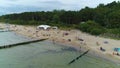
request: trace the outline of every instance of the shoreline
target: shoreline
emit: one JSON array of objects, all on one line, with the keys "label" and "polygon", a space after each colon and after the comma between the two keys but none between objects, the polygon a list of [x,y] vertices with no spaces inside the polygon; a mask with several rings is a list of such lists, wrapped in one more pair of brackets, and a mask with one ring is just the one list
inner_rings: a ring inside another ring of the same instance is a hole
[{"label": "shoreline", "polygon": [[[120,62],[117,58],[111,57],[107,55],[97,52],[94,50],[92,50],[90,49],[87,55],[92,57],[97,58],[104,60],[109,61],[113,63],[118,64],[120,65]],[[79,46],[76,46],[63,43],[59,42],[55,42],[55,44],[57,44],[61,46],[70,47],[74,48],[78,51],[82,53],[88,50],[89,49],[87,49],[83,47],[79,48]],[[50,40],[46,40],[51,42],[53,41]]]},{"label": "shoreline", "polygon": [[[90,55],[94,57],[100,58],[104,60],[113,62],[114,63],[120,64],[120,56],[114,55],[112,55],[113,49],[113,48],[118,47],[120,47],[120,40],[109,39],[100,37],[96,36],[98,37],[90,35],[77,30],[72,30],[68,31],[64,30],[51,30],[47,31],[41,30],[37,32],[37,35],[36,32],[36,27],[29,26],[17,25],[10,24],[10,30],[11,30],[18,34],[28,37],[32,39],[42,39],[49,38],[48,40],[54,43],[55,42],[56,44],[60,44],[60,45],[72,47],[78,50],[79,51],[83,52],[89,49],[90,49],[90,52],[88,52],[88,55]],[[0,22],[0,27],[2,28],[6,28],[5,24],[1,23]],[[105,49],[107,50],[104,52],[100,51],[100,49],[98,48],[103,47]],[[75,38],[77,37],[84,40],[85,41],[81,41]],[[70,35],[63,35],[64,33],[68,33]],[[108,44],[105,44],[104,41],[108,41]],[[99,43],[96,43],[97,42]]]}]

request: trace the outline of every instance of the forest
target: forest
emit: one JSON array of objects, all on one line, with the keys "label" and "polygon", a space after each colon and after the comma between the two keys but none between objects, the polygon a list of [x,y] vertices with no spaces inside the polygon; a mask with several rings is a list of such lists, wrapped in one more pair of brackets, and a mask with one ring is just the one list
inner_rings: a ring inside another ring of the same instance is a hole
[{"label": "forest", "polygon": [[114,1],[111,3],[109,3],[105,5],[106,4],[100,4],[96,7],[95,8],[91,8],[86,6],[86,7],[77,11],[72,11],[68,10],[70,11],[61,10],[45,11],[29,12],[17,13],[4,15],[0,16],[0,21],[3,22],[9,22],[11,24],[29,25],[34,25],[34,26],[42,24],[48,24],[46,25],[56,26],[64,28],[69,28],[80,29],[81,31],[89,33],[94,35],[98,35],[107,36],[115,38],[120,38],[120,2],[118,1]]}]

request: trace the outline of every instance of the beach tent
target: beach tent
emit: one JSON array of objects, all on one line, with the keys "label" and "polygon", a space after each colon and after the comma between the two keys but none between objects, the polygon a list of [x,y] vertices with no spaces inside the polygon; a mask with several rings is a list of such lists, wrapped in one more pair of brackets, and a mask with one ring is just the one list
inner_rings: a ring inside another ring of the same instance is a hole
[{"label": "beach tent", "polygon": [[45,30],[50,28],[50,26],[48,25],[40,25],[36,28],[39,29],[44,29]]},{"label": "beach tent", "polygon": [[59,27],[56,26],[52,27],[52,29],[59,29],[57,28]]}]

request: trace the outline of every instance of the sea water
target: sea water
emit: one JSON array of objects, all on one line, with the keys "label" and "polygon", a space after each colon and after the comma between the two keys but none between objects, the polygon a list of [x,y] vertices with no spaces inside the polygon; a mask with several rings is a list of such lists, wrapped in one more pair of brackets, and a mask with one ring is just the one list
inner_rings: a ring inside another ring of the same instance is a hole
[{"label": "sea water", "polygon": [[31,40],[31,39],[28,38],[21,35],[19,35],[14,32],[0,32],[0,46],[12,44],[23,42]]},{"label": "sea water", "polygon": [[[63,46],[59,44],[53,44],[52,42],[48,41],[42,41],[40,42],[28,44],[22,46],[18,46],[10,48],[4,49],[0,49],[0,68],[119,68],[120,66],[114,63],[106,61],[102,59],[93,57],[88,55],[85,55],[70,65],[68,65],[69,62],[81,54],[81,53],[75,50],[74,48]],[[4,34],[0,34],[0,41],[5,42],[3,43],[9,44],[11,41],[9,40],[13,40],[12,41],[12,43],[24,41],[28,40],[30,40],[18,35],[14,35],[14,33],[6,33]],[[4,44],[0,42],[1,45]],[[8,36],[9,34],[9,38]]]}]

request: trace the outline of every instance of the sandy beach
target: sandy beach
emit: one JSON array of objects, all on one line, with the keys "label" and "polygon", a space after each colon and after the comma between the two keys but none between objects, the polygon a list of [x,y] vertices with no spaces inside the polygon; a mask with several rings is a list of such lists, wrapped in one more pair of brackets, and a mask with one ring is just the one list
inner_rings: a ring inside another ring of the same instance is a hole
[{"label": "sandy beach", "polygon": [[[42,30],[38,30],[37,31],[36,26],[30,26],[14,25],[10,24],[9,27],[9,29],[17,33],[31,38],[42,39],[49,38],[47,39],[53,42],[53,43],[57,43],[55,42],[59,43],[66,44],[66,45],[74,47],[79,50],[85,51],[89,49],[90,49],[91,52],[89,53],[92,55],[96,55],[98,57],[105,57],[103,58],[108,60],[112,59],[112,61],[117,62],[119,62],[120,58],[120,56],[116,55],[116,52],[114,52],[114,48],[119,48],[120,46],[120,40],[117,40],[105,38],[97,36],[90,35],[86,33],[84,33],[78,30],[62,30],[58,29]],[[6,28],[6,25],[2,23],[0,23],[0,28]],[[103,50],[100,49],[102,48]],[[108,58],[105,58],[106,57]]]}]

